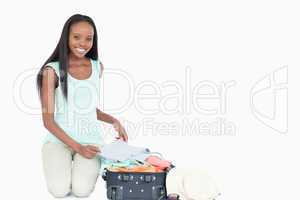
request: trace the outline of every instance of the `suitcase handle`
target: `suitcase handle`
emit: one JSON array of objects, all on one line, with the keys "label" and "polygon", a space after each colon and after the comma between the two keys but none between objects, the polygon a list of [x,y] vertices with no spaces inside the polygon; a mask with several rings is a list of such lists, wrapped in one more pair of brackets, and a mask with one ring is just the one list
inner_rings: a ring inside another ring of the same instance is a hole
[{"label": "suitcase handle", "polygon": [[102,177],[105,182],[107,179],[107,170],[106,168],[103,170]]}]

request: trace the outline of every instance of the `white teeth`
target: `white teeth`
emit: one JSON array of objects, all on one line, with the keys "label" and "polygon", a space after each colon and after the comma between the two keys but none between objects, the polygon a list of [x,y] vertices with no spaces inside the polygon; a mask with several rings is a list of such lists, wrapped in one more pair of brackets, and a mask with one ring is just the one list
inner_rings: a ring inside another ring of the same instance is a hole
[{"label": "white teeth", "polygon": [[77,48],[75,49],[81,53],[85,52],[85,49],[79,48]]}]

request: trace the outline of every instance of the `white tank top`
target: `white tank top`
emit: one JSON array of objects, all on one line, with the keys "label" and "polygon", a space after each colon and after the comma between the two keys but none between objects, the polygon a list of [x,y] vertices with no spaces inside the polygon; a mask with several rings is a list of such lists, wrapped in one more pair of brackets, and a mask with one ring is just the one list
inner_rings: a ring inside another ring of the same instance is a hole
[{"label": "white tank top", "polygon": [[[90,59],[92,68],[92,72],[89,78],[82,80],[77,79],[68,73],[67,77],[68,81],[68,98],[66,102],[62,92],[61,83],[55,90],[55,109],[54,118],[56,122],[65,132],[67,134],[79,143],[84,144],[90,143],[102,145],[104,144],[103,138],[101,134],[100,126],[100,122],[97,118],[96,108],[99,107],[100,99],[100,75],[101,71],[100,62],[97,60]],[[49,131],[44,140],[44,142],[50,141],[52,142],[63,143],[51,133]],[[46,65],[52,67],[55,71],[59,79],[60,78],[59,69],[59,61],[55,62],[51,62]]]}]

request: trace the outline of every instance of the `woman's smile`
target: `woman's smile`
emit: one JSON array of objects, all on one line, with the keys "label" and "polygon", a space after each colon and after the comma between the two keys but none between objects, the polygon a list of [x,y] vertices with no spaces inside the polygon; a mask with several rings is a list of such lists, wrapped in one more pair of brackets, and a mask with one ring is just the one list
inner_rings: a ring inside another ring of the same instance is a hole
[{"label": "woman's smile", "polygon": [[83,48],[75,48],[76,51],[81,54],[85,54],[86,52],[87,51]]}]

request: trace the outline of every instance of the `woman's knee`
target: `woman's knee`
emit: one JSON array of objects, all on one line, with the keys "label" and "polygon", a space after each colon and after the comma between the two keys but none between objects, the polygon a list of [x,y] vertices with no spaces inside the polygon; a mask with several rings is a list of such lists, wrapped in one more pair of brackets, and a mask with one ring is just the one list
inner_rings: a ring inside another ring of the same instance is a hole
[{"label": "woman's knee", "polygon": [[93,191],[94,187],[92,186],[85,185],[81,185],[75,184],[77,185],[73,185],[72,188],[72,194],[77,197],[88,197]]},{"label": "woman's knee", "polygon": [[49,186],[48,189],[51,194],[56,198],[62,198],[67,196],[71,191],[71,187],[68,185],[51,185],[53,186]]}]

